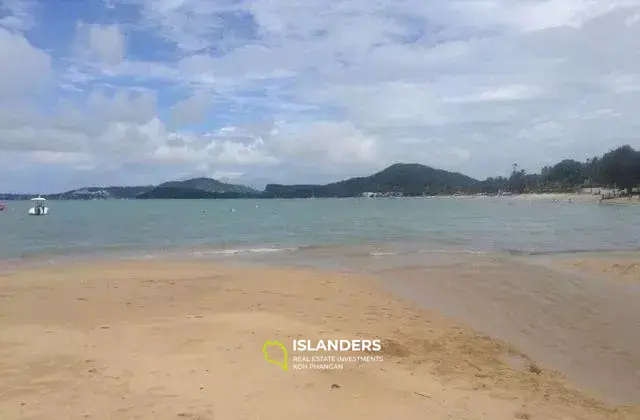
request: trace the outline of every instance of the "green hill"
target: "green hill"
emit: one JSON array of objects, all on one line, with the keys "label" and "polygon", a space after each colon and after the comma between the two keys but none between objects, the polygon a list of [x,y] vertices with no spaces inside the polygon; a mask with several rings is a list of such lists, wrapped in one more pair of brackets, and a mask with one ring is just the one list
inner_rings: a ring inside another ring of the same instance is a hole
[{"label": "green hill", "polygon": [[[71,190],[61,193],[43,195],[46,199],[63,200],[119,199],[135,199],[139,198],[146,199],[155,198],[159,199],[182,198],[242,198],[259,196],[261,192],[243,185],[229,184],[213,179],[200,177],[179,181],[169,181],[156,186],[126,186],[92,187]],[[0,199],[29,199],[37,194],[4,194]]]},{"label": "green hill", "polygon": [[431,195],[451,193],[470,188],[479,181],[462,174],[438,169],[418,164],[399,164],[392,165],[381,171],[366,177],[357,177],[338,182],[322,185],[287,185],[271,184],[267,185],[263,194],[266,197],[292,198],[317,197],[349,197],[361,195],[366,192],[379,193],[394,193],[407,196]]},{"label": "green hill", "polygon": [[230,184],[219,181],[211,178],[200,177],[198,178],[194,178],[181,181],[171,181],[160,184],[155,188],[168,188],[189,189],[214,193],[226,193],[255,194],[260,192],[244,185]]},{"label": "green hill", "polygon": [[137,199],[227,199],[250,198],[254,198],[259,197],[260,192],[252,193],[232,191],[212,192],[191,188],[168,186],[159,186],[138,196]]},{"label": "green hill", "polygon": [[152,189],[154,187],[150,185],[148,186],[121,186],[99,187],[90,187],[72,190],[57,194],[48,195],[49,199],[72,200],[101,199],[134,199],[139,195]]},{"label": "green hill", "polygon": [[[148,186],[120,186],[98,187],[89,187],[70,190],[61,193],[49,194],[41,194],[44,198],[56,200],[81,200],[104,199],[134,199],[139,195],[155,188],[150,185]],[[0,199],[11,200],[27,200],[40,194],[34,193],[32,194],[0,194]]]}]

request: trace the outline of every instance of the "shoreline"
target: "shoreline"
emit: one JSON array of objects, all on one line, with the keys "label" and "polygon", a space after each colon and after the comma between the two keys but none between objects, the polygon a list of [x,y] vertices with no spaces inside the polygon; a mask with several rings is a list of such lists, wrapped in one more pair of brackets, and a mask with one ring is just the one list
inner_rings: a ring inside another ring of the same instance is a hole
[{"label": "shoreline", "polygon": [[[483,412],[496,419],[529,418],[631,419],[640,414],[640,406],[615,407],[577,390],[559,373],[548,370],[511,346],[475,332],[431,310],[424,309],[376,286],[376,280],[369,276],[296,268],[240,267],[202,261],[87,261],[42,268],[22,268],[0,275],[0,294],[4,302],[0,310],[0,371],[12,391],[0,394],[0,410],[11,418],[99,418],[109,411],[114,419],[138,417],[246,418],[279,419],[326,417],[328,403],[345,402],[335,415],[340,418],[387,419],[400,412],[410,419],[427,410],[437,419],[446,418],[455,412],[462,416]],[[382,338],[384,362],[379,364],[349,365],[338,371],[280,371],[260,358],[264,340],[349,338]],[[70,401],[65,415],[59,401]]]},{"label": "shoreline", "polygon": [[[243,263],[255,261],[263,266],[288,267],[288,263],[283,264],[280,257],[302,253],[327,252],[341,252],[345,249],[356,252],[349,257],[364,258],[389,258],[407,256],[424,256],[432,254],[445,255],[482,255],[503,258],[535,258],[544,257],[548,258],[585,257],[585,258],[607,256],[640,256],[640,245],[636,248],[621,248],[565,249],[557,250],[483,249],[460,247],[452,247],[440,249],[431,248],[429,242],[420,247],[420,242],[410,241],[406,242],[383,242],[374,244],[367,242],[344,245],[337,244],[291,245],[281,246],[240,244],[236,246],[220,245],[181,246],[173,248],[121,249],[115,251],[100,248],[82,253],[71,253],[59,251],[54,253],[37,253],[20,257],[0,258],[0,274],[8,270],[63,266],[69,264],[98,263],[106,261],[156,261],[160,260],[210,262],[225,264],[238,262]],[[315,259],[316,255],[304,256],[295,255],[295,257]],[[270,262],[269,256],[274,257],[274,262]],[[406,245],[411,248],[402,248]]]},{"label": "shoreline", "polygon": [[611,198],[602,200],[600,195],[573,193],[531,193],[529,194],[524,194],[513,196],[511,196],[517,199],[532,200],[549,200],[566,201],[570,200],[574,202],[605,204],[640,204],[640,196]]},{"label": "shoreline", "polygon": [[575,383],[586,389],[594,390],[612,401],[640,401],[640,325],[637,321],[637,301],[640,297],[640,252],[619,252],[615,253],[575,253],[556,255],[499,256],[493,255],[480,256],[461,261],[444,261],[432,265],[415,264],[384,270],[378,274],[391,290],[404,298],[458,320],[479,332],[515,345],[542,364],[562,372]]},{"label": "shoreline", "polygon": [[627,197],[623,197],[604,199],[601,200],[600,195],[596,195],[585,193],[522,193],[524,194],[503,195],[505,196],[495,195],[465,194],[436,196],[434,197],[449,199],[489,199],[512,200],[516,201],[547,202],[551,201],[581,203],[608,204],[640,204],[640,196],[634,196],[630,199]]}]

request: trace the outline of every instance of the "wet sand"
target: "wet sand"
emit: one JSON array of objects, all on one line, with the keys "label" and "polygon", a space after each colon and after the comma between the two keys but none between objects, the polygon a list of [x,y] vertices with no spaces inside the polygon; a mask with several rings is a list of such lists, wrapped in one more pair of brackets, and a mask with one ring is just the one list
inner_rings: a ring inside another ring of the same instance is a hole
[{"label": "wet sand", "polygon": [[481,332],[505,341],[524,351],[538,363],[563,372],[582,389],[592,392],[611,402],[640,404],[640,287],[640,258],[613,259],[569,256],[550,258],[517,258],[490,255],[468,257],[449,262],[433,263],[426,265],[421,262],[400,268],[384,269],[375,272],[389,289],[406,298],[459,320]]},{"label": "wet sand", "polygon": [[640,285],[640,252],[636,253],[615,253],[611,255],[604,255],[597,257],[592,256],[586,257],[581,257],[565,258],[555,262],[559,268],[571,269],[575,272],[580,272],[590,276],[613,281],[619,281],[631,285]]},{"label": "wet sand", "polygon": [[[578,391],[564,377],[504,343],[479,334],[432,311],[426,310],[382,290],[373,278],[305,269],[244,268],[192,261],[119,261],[17,270],[0,276],[0,408],[3,419],[253,419],[390,419],[398,416],[408,419],[640,419],[640,407],[614,407],[585,392]],[[348,364],[341,370],[284,370],[263,360],[262,347],[266,339],[288,343],[294,339],[382,338],[382,363]],[[480,271],[493,272],[491,266],[468,266],[465,276],[472,278]],[[509,313],[509,321],[518,321]]]}]

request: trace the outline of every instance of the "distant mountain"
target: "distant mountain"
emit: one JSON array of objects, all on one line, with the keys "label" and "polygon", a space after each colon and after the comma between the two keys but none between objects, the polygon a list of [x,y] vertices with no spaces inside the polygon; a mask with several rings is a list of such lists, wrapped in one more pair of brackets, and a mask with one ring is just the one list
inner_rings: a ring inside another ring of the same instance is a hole
[{"label": "distant mountain", "polygon": [[[89,187],[71,190],[65,192],[53,194],[42,194],[41,196],[48,199],[61,200],[80,200],[103,199],[134,199],[139,195],[154,188],[153,186],[111,186],[109,187]],[[9,200],[27,200],[39,194],[0,194],[0,199]]]},{"label": "distant mountain", "polygon": [[418,164],[405,164],[400,163],[389,166],[385,169],[370,176],[351,178],[343,181],[322,185],[287,185],[271,184],[267,185],[263,194],[264,197],[292,198],[321,197],[349,197],[361,195],[366,192],[377,193],[394,193],[398,195],[411,196],[447,194],[470,188],[477,184],[477,180],[462,174],[438,169]]},{"label": "distant mountain", "polygon": [[251,193],[231,191],[216,192],[212,192],[191,188],[168,186],[159,186],[138,196],[137,199],[228,199],[251,198],[256,198],[260,197],[260,192]]},{"label": "distant mountain", "polygon": [[2,193],[4,194],[0,194],[0,200],[4,200],[8,201],[15,200],[25,200],[34,197],[34,195],[23,194],[7,193]]},{"label": "distant mountain", "polygon": [[[48,199],[61,200],[121,199],[174,198],[243,198],[247,196],[259,196],[261,192],[243,185],[229,184],[210,178],[193,178],[182,181],[169,181],[156,186],[130,186],[90,187],[72,190],[55,194],[43,194],[42,196]],[[29,199],[35,196],[30,194],[0,194],[0,200],[20,200]]]},{"label": "distant mountain", "polygon": [[50,199],[71,200],[102,199],[134,199],[139,195],[148,191],[154,188],[153,186],[112,186],[108,187],[91,187],[72,190],[63,193],[46,195],[45,197]]},{"label": "distant mountain", "polygon": [[259,191],[243,185],[224,183],[215,179],[200,177],[198,178],[194,178],[181,181],[171,181],[160,184],[155,188],[171,188],[188,189],[216,193],[227,193],[231,192],[235,193],[254,194],[259,193]]},{"label": "distant mountain", "polygon": [[212,199],[217,198],[246,198],[259,196],[261,192],[243,185],[224,183],[215,179],[199,177],[180,181],[171,181],[163,183],[154,188],[139,195],[137,198],[144,199],[203,199],[208,198]]}]

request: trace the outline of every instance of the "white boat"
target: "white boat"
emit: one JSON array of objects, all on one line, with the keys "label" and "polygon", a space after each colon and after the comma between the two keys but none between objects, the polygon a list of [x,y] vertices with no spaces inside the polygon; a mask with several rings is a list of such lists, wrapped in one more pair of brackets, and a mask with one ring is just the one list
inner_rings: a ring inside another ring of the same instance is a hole
[{"label": "white boat", "polygon": [[49,208],[45,206],[46,199],[42,197],[38,197],[32,198],[31,201],[35,204],[29,210],[29,215],[44,215],[48,214]]}]

